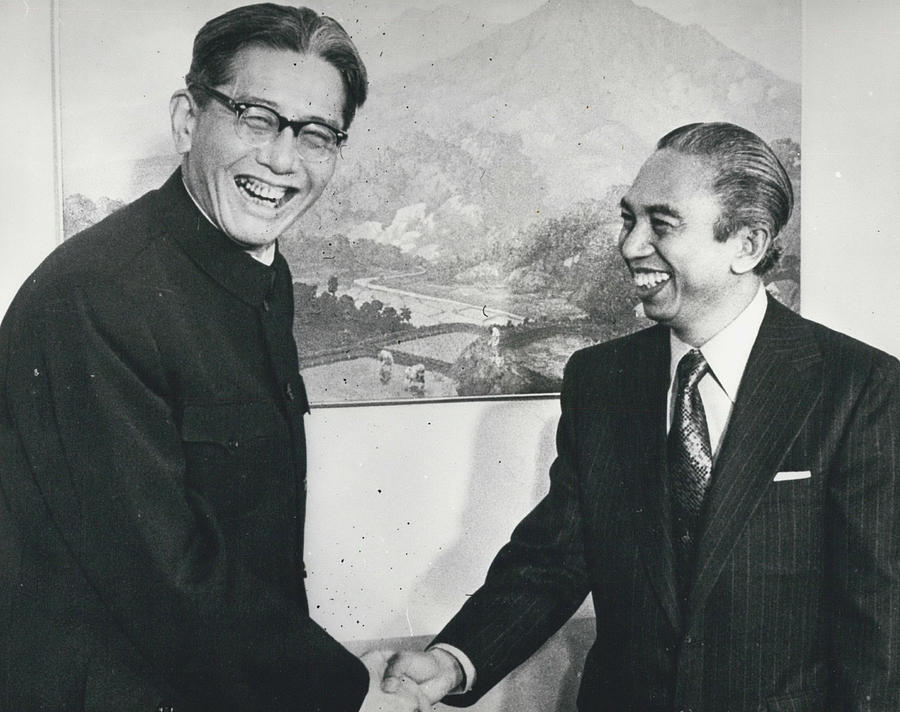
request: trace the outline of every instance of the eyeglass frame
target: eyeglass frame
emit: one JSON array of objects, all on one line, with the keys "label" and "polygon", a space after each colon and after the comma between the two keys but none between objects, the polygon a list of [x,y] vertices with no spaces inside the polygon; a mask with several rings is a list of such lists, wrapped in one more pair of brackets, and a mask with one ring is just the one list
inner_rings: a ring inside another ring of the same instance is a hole
[{"label": "eyeglass frame", "polygon": [[[335,135],[335,148],[340,149],[348,138],[348,133],[344,131],[318,120],[291,120],[277,112],[269,106],[248,102],[238,102],[227,95],[205,84],[197,82],[193,82],[187,85],[188,90],[195,88],[202,90],[234,113],[235,117],[235,131],[242,116],[248,109],[253,108],[263,109],[273,114],[278,122],[278,130],[270,140],[257,146],[258,147],[267,145],[276,139],[286,128],[290,128],[296,140],[303,128],[309,125],[320,126],[329,130]],[[337,156],[337,150],[332,154]],[[254,145],[248,141],[248,145]]]}]

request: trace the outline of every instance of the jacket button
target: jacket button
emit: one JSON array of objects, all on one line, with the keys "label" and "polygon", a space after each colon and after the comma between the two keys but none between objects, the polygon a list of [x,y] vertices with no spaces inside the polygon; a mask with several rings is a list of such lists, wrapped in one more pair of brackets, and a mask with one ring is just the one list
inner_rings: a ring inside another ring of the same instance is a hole
[{"label": "jacket button", "polygon": [[230,438],[226,444],[229,450],[235,450],[239,448],[239,441],[234,438]]},{"label": "jacket button", "polygon": [[691,645],[694,641],[691,635],[686,635],[684,639],[684,643],[688,645]]},{"label": "jacket button", "polygon": [[285,392],[287,397],[290,401],[294,401],[295,397],[292,386],[290,382],[288,382],[285,387]]}]

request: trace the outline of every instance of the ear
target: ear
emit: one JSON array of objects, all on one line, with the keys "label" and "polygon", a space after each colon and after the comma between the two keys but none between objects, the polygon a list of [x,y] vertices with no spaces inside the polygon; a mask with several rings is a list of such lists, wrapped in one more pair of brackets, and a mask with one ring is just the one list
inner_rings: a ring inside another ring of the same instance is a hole
[{"label": "ear", "polygon": [[764,257],[772,241],[768,229],[763,226],[752,227],[742,226],[729,239],[734,241],[735,251],[731,266],[732,272],[739,275],[751,272]]},{"label": "ear", "polygon": [[188,90],[183,89],[174,93],[170,100],[170,116],[172,133],[176,149],[179,154],[183,155],[190,152],[194,127],[197,119],[197,109],[193,99]]}]

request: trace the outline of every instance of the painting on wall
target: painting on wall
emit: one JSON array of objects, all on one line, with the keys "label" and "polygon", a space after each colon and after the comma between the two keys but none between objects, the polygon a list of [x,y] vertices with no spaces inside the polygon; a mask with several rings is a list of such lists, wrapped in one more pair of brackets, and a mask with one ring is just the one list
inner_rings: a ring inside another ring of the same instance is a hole
[{"label": "painting on wall", "polygon": [[[720,119],[750,128],[772,144],[790,174],[798,201],[793,218],[780,237],[785,256],[769,278],[769,289],[792,308],[799,307],[800,243],[800,2],[768,0],[516,0],[324,0],[317,9],[338,19],[353,36],[369,69],[370,97],[353,123],[335,175],[324,195],[279,244],[292,269],[296,307],[295,332],[301,368],[312,403],[319,405],[469,397],[514,397],[558,393],[566,358],[577,349],[646,326],[617,249],[621,196],[658,138],[679,124]],[[205,20],[240,3],[212,0],[187,4],[170,0],[139,6],[104,0],[57,0],[58,82],[65,236],[71,235],[164,181],[179,163],[168,130],[168,100],[188,69],[192,37]]]}]

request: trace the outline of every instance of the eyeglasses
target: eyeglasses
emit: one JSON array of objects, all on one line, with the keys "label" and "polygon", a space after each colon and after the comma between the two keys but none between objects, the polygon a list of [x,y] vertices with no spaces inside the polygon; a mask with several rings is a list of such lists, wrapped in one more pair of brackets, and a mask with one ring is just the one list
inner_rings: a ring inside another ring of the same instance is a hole
[{"label": "eyeglasses", "polygon": [[237,102],[226,95],[204,84],[192,83],[188,87],[200,89],[235,113],[235,131],[239,138],[249,145],[255,147],[262,147],[274,141],[283,130],[290,127],[295,137],[294,148],[302,160],[312,162],[324,162],[333,158],[347,138],[348,133],[318,121],[296,121],[290,120],[268,107],[251,103]]}]

